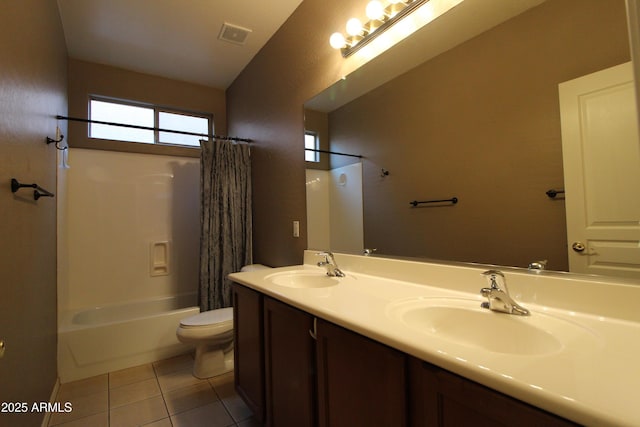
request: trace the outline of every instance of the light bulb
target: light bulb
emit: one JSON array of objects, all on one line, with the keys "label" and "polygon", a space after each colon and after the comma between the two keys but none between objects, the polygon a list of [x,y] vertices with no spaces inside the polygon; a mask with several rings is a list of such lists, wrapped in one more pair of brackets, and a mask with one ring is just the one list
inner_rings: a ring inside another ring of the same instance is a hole
[{"label": "light bulb", "polygon": [[360,35],[362,32],[362,24],[360,20],[356,18],[352,18],[347,21],[346,26],[346,31],[349,35],[354,36]]},{"label": "light bulb", "polygon": [[405,0],[389,0],[389,3],[392,4],[405,3]]},{"label": "light bulb", "polygon": [[334,32],[330,37],[330,45],[335,49],[340,49],[344,47],[345,47],[346,43],[344,36],[340,33],[338,32]]},{"label": "light bulb", "polygon": [[367,4],[366,9],[366,14],[369,19],[374,20],[382,20],[384,17],[384,6],[380,1],[376,0],[372,0]]}]

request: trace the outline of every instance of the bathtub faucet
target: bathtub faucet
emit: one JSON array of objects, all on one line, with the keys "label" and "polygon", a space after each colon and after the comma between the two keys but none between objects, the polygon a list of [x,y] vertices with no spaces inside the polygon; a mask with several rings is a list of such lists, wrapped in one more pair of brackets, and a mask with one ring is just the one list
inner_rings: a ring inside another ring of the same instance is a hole
[{"label": "bathtub faucet", "polygon": [[332,252],[326,251],[327,252],[322,252],[315,254],[318,256],[324,257],[324,260],[317,263],[318,267],[326,267],[327,271],[325,275],[333,277],[345,277],[345,275],[339,268],[335,260],[334,256]]}]

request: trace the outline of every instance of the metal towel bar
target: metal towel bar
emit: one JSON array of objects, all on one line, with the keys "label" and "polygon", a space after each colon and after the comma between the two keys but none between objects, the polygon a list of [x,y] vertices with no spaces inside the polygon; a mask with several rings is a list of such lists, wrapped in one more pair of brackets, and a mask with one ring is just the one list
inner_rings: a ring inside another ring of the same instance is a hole
[{"label": "metal towel bar", "polygon": [[455,204],[459,201],[457,197],[452,197],[454,198],[446,199],[433,200],[421,201],[417,201],[415,200],[409,203],[411,206],[416,207],[420,204],[441,203],[450,202],[451,204]]}]

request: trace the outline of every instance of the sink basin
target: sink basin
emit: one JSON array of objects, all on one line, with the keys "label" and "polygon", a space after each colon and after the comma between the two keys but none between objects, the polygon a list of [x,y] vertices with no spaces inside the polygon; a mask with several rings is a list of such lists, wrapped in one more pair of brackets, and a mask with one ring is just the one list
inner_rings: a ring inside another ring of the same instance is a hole
[{"label": "sink basin", "polygon": [[415,298],[410,300],[394,303],[388,307],[387,314],[390,318],[400,322],[409,328],[425,334],[491,352],[518,355],[541,355],[559,352],[569,343],[585,338],[593,339],[589,331],[569,321],[536,312],[527,317],[494,312],[480,307],[480,300],[449,298]]},{"label": "sink basin", "polygon": [[301,270],[293,270],[295,271],[290,271],[272,274],[265,277],[265,280],[269,281],[275,285],[291,288],[324,288],[334,286],[340,283],[339,279],[335,277],[331,277],[322,272]]}]

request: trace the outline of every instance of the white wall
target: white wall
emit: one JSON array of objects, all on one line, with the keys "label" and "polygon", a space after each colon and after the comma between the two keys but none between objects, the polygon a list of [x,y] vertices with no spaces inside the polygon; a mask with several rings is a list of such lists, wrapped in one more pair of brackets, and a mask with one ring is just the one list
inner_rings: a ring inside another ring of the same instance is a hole
[{"label": "white wall", "polygon": [[[84,149],[69,149],[69,169],[60,169],[59,186],[60,203],[64,205],[59,231],[64,237],[58,260],[59,267],[58,304],[61,311],[197,291],[199,263],[199,159]],[[162,241],[170,241],[170,275],[150,276],[150,244]]]},{"label": "white wall", "polygon": [[321,250],[326,250],[330,248],[329,190],[329,172],[324,170],[306,169],[306,189],[307,211],[307,243],[308,249]]},{"label": "white wall", "polygon": [[306,169],[308,249],[321,250],[330,250],[340,252],[362,253],[364,245],[363,224],[362,169],[362,164],[359,162],[329,171]]},{"label": "white wall", "polygon": [[345,252],[362,254],[364,246],[363,215],[362,162],[352,164],[331,170],[330,199],[331,243],[331,250],[338,252]]}]

